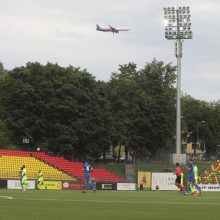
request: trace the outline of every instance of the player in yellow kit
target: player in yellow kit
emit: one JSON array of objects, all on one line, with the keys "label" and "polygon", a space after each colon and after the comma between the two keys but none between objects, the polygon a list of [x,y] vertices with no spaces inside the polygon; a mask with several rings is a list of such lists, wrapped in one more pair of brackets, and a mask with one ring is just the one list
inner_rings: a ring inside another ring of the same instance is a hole
[{"label": "player in yellow kit", "polygon": [[44,184],[44,178],[43,174],[41,170],[39,170],[37,184],[37,189],[41,189],[40,188],[42,189],[42,187]]}]

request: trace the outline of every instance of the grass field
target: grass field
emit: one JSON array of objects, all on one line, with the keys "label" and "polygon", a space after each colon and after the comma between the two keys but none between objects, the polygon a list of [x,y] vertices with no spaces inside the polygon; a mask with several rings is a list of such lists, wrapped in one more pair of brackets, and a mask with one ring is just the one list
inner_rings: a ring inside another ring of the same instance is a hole
[{"label": "grass field", "polygon": [[177,192],[160,192],[146,191],[142,192],[138,191],[134,192],[116,191],[102,191],[82,193],[78,191],[31,191],[23,192],[16,190],[0,190],[0,220],[62,220],[66,219],[81,220],[147,220],[145,219],[154,220],[164,219],[171,220],[187,220],[202,220],[219,219],[220,199],[220,193],[205,192],[200,196],[183,195]]}]

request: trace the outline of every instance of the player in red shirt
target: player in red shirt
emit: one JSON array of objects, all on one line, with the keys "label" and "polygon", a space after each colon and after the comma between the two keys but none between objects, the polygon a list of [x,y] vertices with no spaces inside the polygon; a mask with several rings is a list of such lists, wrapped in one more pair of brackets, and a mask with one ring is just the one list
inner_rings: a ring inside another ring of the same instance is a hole
[{"label": "player in red shirt", "polygon": [[181,185],[181,182],[182,170],[179,164],[180,163],[176,163],[176,179],[175,184],[180,190],[180,191],[185,193],[185,189],[183,185]]}]

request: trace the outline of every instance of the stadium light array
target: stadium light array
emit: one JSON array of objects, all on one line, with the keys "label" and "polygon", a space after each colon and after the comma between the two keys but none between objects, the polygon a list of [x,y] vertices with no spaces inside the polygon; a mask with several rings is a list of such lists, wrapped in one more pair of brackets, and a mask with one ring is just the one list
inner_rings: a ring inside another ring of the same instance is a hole
[{"label": "stadium light array", "polygon": [[191,22],[190,24],[191,17],[190,13],[190,9],[187,5],[187,7],[180,7],[177,9],[173,8],[175,7],[170,7],[164,8],[165,31],[165,38],[169,39],[167,40],[184,39],[192,39]]},{"label": "stadium light array", "polygon": [[184,39],[192,39],[193,35],[191,29],[191,21],[190,8],[189,6],[185,6],[183,7],[165,7],[164,10],[165,32],[165,38],[169,40],[175,40],[175,54],[177,58],[177,94],[176,115],[176,154],[181,154],[181,67],[182,47],[182,43]]}]

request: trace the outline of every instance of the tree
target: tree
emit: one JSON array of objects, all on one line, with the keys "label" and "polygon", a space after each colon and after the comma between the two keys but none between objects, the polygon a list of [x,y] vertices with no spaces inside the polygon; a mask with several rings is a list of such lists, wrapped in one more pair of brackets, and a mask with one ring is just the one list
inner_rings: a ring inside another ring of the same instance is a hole
[{"label": "tree", "polygon": [[[185,125],[185,129],[192,133],[192,139],[191,139],[193,143],[196,143],[197,139],[197,127],[200,124],[199,131],[199,137],[204,143],[205,141],[206,149],[208,154],[215,154],[216,149],[220,142],[220,133],[219,135],[220,127],[220,103],[218,102],[209,103],[207,102],[195,99],[193,97],[185,95],[182,99],[182,105],[183,121]],[[205,123],[199,124],[203,121],[205,121]]]},{"label": "tree", "polygon": [[7,75],[8,71],[4,69],[3,63],[0,62],[0,80],[4,80]]},{"label": "tree", "polygon": [[11,131],[13,138],[13,142],[21,146],[23,137],[29,138],[32,146],[39,146],[47,150],[68,155],[74,155],[77,157],[82,157],[91,155],[97,158],[102,152],[106,146],[110,144],[111,118],[108,111],[109,105],[106,96],[106,83],[102,82],[97,82],[94,77],[85,70],[81,70],[71,66],[64,68],[56,64],[49,63],[45,66],[38,63],[27,63],[27,66],[16,68],[10,71],[6,79],[1,85],[1,92],[0,101],[4,107],[1,112],[1,118],[4,118],[7,128]]},{"label": "tree", "polygon": [[9,132],[6,128],[3,120],[0,120],[0,147],[5,148],[9,146],[10,144],[10,136]]},{"label": "tree", "polygon": [[115,123],[115,133],[114,138],[116,144],[121,144],[125,146],[126,156],[128,151],[131,151],[137,157],[141,155],[145,155],[149,152],[154,153],[158,148],[171,147],[170,143],[173,136],[174,97],[175,91],[173,87],[175,80],[175,73],[174,75],[175,68],[170,65],[164,65],[164,63],[153,60],[152,63],[147,64],[144,69],[137,71],[136,65],[132,63],[125,65],[121,65],[118,73],[114,73],[110,82],[110,88],[113,114]]},{"label": "tree", "polygon": [[[109,82],[98,81],[89,73],[85,70],[71,66],[65,68],[55,64],[48,63],[44,65],[37,63],[28,63],[24,66],[18,67],[10,71],[5,70],[0,63],[0,144],[6,146],[10,144],[21,146],[23,138],[29,138],[31,146],[39,146],[43,149],[79,159],[86,157],[97,159],[104,155],[110,146],[124,146],[127,161],[129,152],[135,158],[155,154],[159,149],[174,149],[175,123],[175,104],[176,90],[174,86],[176,78],[175,72],[177,68],[169,64],[165,64],[161,61],[154,60],[146,64],[142,69],[138,69],[136,64],[132,63],[120,65],[118,71],[114,72]],[[196,131],[198,122],[205,121],[200,128],[200,136],[205,143],[208,152],[213,154],[220,143],[220,102],[210,103],[198,100],[186,95],[182,97],[183,129],[192,132],[192,141],[196,140]]]}]

